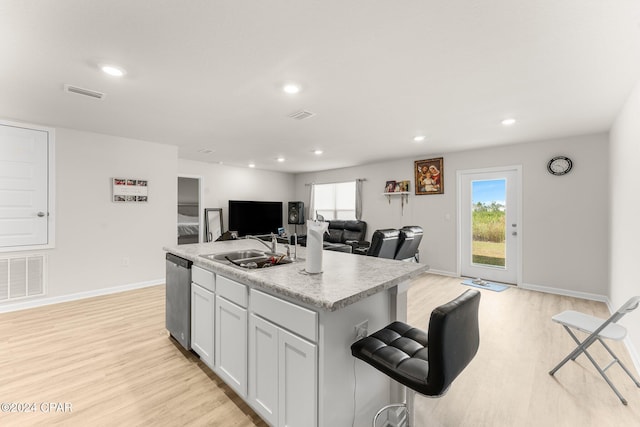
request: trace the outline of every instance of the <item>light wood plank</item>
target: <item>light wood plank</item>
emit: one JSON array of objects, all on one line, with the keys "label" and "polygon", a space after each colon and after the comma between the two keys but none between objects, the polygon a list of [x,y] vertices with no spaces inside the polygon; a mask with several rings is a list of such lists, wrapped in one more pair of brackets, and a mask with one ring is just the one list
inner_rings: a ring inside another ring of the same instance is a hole
[{"label": "light wood plank", "polygon": [[[153,426],[265,426],[264,422],[228,387],[191,353],[184,351],[169,338],[164,327],[164,285],[138,290],[0,315],[0,402],[69,402],[74,406],[71,413],[0,413],[0,426],[60,425]],[[585,357],[569,363],[552,378],[547,372],[573,348],[571,339],[560,326],[550,322],[551,315],[566,309],[574,309],[603,317],[609,316],[606,307],[600,303],[512,288],[502,293],[482,290],[480,309],[481,344],[478,355],[453,384],[447,395],[438,399],[416,396],[416,420],[418,426],[595,426],[640,425],[640,391],[617,366],[608,370],[612,379],[629,402],[628,407],[623,406]],[[409,323],[426,329],[432,309],[454,298],[469,287],[460,285],[460,279],[427,274],[413,282],[409,295]],[[634,368],[624,346],[614,341],[611,346],[629,367]],[[601,362],[606,361],[606,353],[595,345],[592,353]],[[371,375],[381,375],[372,368]]]},{"label": "light wood plank", "polygon": [[[640,426],[640,391],[617,365],[607,371],[611,379],[628,401],[628,407],[622,404],[586,358],[582,356],[566,365],[552,377],[547,373],[574,348],[574,343],[561,326],[550,321],[553,315],[567,309],[573,309],[604,318],[610,317],[605,303],[512,288],[500,293],[481,289],[480,314],[480,348],[475,358],[454,382],[444,397],[435,399],[422,396],[416,396],[416,422],[418,426],[595,426]],[[461,279],[427,274],[415,281],[409,291],[409,323],[426,329],[431,311],[437,306],[454,298],[470,287],[460,285]],[[635,372],[626,348],[619,342],[608,342],[625,364]],[[589,352],[604,366],[608,362],[607,352],[596,343]],[[628,315],[638,317],[640,311]]]},{"label": "light wood plank", "polygon": [[259,417],[194,355],[181,349],[168,335],[164,326],[164,285],[138,290],[0,315],[0,402],[68,402],[72,404],[72,413],[0,413],[0,426],[58,425],[73,426],[105,425],[114,426],[148,425],[241,426],[265,426]]}]

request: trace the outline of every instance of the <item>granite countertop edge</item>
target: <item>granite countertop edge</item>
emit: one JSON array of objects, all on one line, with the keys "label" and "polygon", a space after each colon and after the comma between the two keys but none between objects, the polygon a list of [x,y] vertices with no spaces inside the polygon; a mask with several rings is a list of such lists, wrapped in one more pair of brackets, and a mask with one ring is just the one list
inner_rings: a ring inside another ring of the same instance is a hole
[{"label": "granite countertop edge", "polygon": [[[171,246],[163,247],[164,251],[192,261],[194,265],[262,290],[286,297],[309,306],[327,311],[335,311],[355,303],[374,294],[387,290],[401,283],[419,276],[429,269],[426,264],[411,263],[395,264],[401,271],[394,277],[370,287],[366,287],[348,295],[333,298],[329,298],[313,295],[303,287],[297,289],[278,283],[278,279],[290,280],[302,276],[297,276],[304,265],[304,261],[267,269],[244,270],[237,267],[203,258],[200,254],[224,252],[232,248],[208,246],[213,244],[190,244],[192,245]],[[351,260],[344,257],[362,257],[361,255],[351,254],[341,254],[341,261],[364,261],[355,259]],[[378,260],[377,258],[371,258],[366,262]],[[389,264],[390,260],[379,260]],[[271,270],[277,272],[270,275]],[[338,256],[331,253],[329,256]],[[330,268],[329,264],[324,268]],[[408,265],[415,268],[407,268]],[[402,261],[391,261],[396,263]]]}]

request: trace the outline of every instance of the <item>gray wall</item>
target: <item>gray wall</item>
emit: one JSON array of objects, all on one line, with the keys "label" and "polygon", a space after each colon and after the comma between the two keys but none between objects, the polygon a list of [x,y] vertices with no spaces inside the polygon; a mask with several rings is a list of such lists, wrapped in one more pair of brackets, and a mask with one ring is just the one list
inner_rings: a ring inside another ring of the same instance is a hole
[{"label": "gray wall", "polygon": [[[419,224],[426,230],[421,246],[421,261],[430,265],[433,271],[449,274],[457,274],[457,212],[456,171],[503,166],[522,165],[523,177],[523,223],[520,228],[522,241],[522,286],[543,290],[604,300],[607,293],[608,260],[608,181],[606,167],[608,160],[608,145],[607,134],[581,136],[478,150],[431,155],[321,172],[296,175],[295,197],[308,202],[308,183],[334,182],[363,178],[367,180],[363,186],[363,218],[368,224],[368,239],[375,229]],[[414,188],[413,161],[440,156],[444,157],[445,194],[416,196],[412,194],[402,216],[399,198],[393,198],[390,203],[382,194],[386,180],[411,180],[411,192]],[[550,157],[563,154],[572,158],[575,166],[570,174],[560,177],[551,176],[545,168]]]},{"label": "gray wall", "polygon": [[[610,289],[611,308],[615,310],[631,297],[640,294],[637,265],[640,252],[640,202],[638,194],[640,187],[640,174],[638,174],[638,159],[640,159],[640,121],[640,83],[639,81],[619,115],[611,131],[611,156],[609,168],[611,175],[610,197],[611,209],[611,243],[610,260],[611,266]],[[636,364],[636,368],[640,371],[640,357],[638,353],[640,346],[640,309],[620,321],[629,329],[628,343]]]}]

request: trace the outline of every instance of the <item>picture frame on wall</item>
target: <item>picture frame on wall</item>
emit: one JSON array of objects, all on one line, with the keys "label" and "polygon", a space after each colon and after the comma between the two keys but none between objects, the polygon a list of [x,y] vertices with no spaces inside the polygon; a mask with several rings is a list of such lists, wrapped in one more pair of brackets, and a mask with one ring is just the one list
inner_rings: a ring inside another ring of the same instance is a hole
[{"label": "picture frame on wall", "polygon": [[396,181],[394,180],[389,180],[391,181],[386,181],[384,193],[391,193],[396,191]]},{"label": "picture frame on wall", "polygon": [[415,182],[415,195],[444,194],[443,157],[430,159],[420,160],[414,162]]},{"label": "picture frame on wall", "polygon": [[112,201],[117,203],[126,202],[148,202],[148,180],[143,180],[124,178],[112,178]]}]

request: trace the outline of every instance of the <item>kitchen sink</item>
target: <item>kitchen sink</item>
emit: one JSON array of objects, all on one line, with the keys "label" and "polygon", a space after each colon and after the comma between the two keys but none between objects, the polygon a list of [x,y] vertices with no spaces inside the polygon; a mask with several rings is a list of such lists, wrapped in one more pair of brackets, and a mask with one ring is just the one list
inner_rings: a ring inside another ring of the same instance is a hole
[{"label": "kitchen sink", "polygon": [[250,258],[263,257],[267,256],[263,251],[251,250],[243,250],[239,251],[235,251],[223,253],[206,255],[200,255],[209,259],[216,260],[227,261],[227,258],[233,261],[236,261]]},{"label": "kitchen sink", "polygon": [[[214,261],[249,269],[270,267],[292,263],[293,261],[288,258],[282,258],[282,254],[264,253],[266,252],[255,250],[241,250],[222,253],[199,255],[202,257]],[[273,259],[277,259],[278,263],[273,263]]]}]

